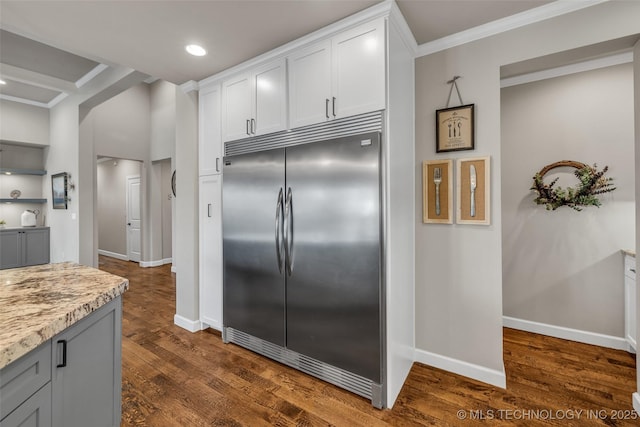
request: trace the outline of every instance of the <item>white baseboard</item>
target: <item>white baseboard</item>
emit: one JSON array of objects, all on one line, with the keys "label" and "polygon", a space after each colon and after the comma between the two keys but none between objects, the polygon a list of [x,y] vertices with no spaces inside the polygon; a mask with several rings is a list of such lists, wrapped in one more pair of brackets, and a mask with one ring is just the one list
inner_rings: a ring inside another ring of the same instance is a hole
[{"label": "white baseboard", "polygon": [[177,273],[177,269],[175,265],[172,265],[171,268],[171,272],[173,273]]},{"label": "white baseboard", "polygon": [[209,318],[205,316],[201,321],[202,327],[202,329],[211,328],[219,331],[222,332],[222,326],[220,321],[215,319]]},{"label": "white baseboard", "polygon": [[632,402],[634,410],[639,414],[640,414],[640,395],[638,392],[634,392],[632,396]]},{"label": "white baseboard", "polygon": [[532,321],[503,316],[503,325],[507,327],[559,338],[583,343],[621,350],[629,351],[629,346],[627,342],[624,338],[607,335],[559,326],[546,324]]},{"label": "white baseboard", "polygon": [[172,263],[172,258],[166,258],[166,259],[151,261],[142,261],[139,263],[141,267],[154,267],[161,266],[163,265]]},{"label": "white baseboard", "polygon": [[414,360],[418,362],[464,376],[495,386],[502,388],[506,388],[506,375],[503,367],[502,371],[491,369],[478,365],[429,352],[427,351],[416,349]]},{"label": "white baseboard", "polygon": [[191,320],[177,314],[174,314],[174,324],[178,326],[191,332],[196,332],[202,330],[202,323],[198,320]]},{"label": "white baseboard", "polygon": [[127,255],[125,255],[109,251],[98,249],[98,254],[101,255],[110,257],[126,261],[130,261]]}]

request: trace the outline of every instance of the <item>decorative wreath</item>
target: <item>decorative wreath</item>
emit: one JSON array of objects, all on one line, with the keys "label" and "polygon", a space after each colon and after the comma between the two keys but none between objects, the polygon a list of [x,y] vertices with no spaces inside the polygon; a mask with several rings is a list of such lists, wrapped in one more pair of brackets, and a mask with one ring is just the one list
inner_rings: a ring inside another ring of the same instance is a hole
[{"label": "decorative wreath", "polygon": [[[547,210],[555,210],[561,206],[568,206],[578,211],[582,210],[581,206],[594,206],[599,207],[601,204],[597,196],[604,193],[613,191],[617,188],[612,184],[613,178],[603,176],[608,171],[608,165],[598,172],[596,164],[591,166],[575,161],[564,160],[546,166],[533,176],[534,184],[530,189],[535,191],[537,196],[534,200],[535,204],[545,205]],[[560,187],[553,188],[558,179],[556,177],[550,184],[546,185],[543,181],[544,175],[551,170],[560,167],[571,167],[575,168],[574,174],[578,179],[580,183],[577,187],[564,189]]]}]

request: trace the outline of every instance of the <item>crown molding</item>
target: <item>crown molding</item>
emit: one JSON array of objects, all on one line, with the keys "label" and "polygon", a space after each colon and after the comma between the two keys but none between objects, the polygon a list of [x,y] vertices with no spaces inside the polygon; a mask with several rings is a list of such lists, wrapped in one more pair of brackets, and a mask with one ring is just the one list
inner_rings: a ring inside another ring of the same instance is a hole
[{"label": "crown molding", "polygon": [[540,71],[506,78],[502,79],[500,84],[501,88],[505,88],[509,87],[563,76],[623,64],[633,62],[633,52],[630,51],[601,58],[590,60],[568,65]]},{"label": "crown molding", "polygon": [[179,85],[179,86],[183,93],[186,94],[193,91],[198,91],[200,86],[198,82],[191,80]]},{"label": "crown molding", "polygon": [[558,0],[551,3],[526,11],[494,21],[436,40],[419,45],[417,49],[417,57],[425,56],[431,54],[478,40],[525,26],[586,8],[609,1],[610,0],[584,0],[580,1],[568,0]]}]

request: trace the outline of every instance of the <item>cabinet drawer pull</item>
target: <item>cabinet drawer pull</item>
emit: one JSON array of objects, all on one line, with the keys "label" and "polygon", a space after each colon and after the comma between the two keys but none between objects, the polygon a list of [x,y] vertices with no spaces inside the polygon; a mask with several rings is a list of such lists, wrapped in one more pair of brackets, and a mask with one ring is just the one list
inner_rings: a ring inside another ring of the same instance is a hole
[{"label": "cabinet drawer pull", "polygon": [[57,364],[56,367],[58,368],[62,367],[66,367],[67,363],[67,341],[65,340],[59,340],[58,339],[57,344],[62,344],[62,363]]},{"label": "cabinet drawer pull", "polygon": [[256,121],[253,117],[251,120],[251,133],[254,134],[256,133],[255,127],[256,127],[255,125]]},{"label": "cabinet drawer pull", "polygon": [[209,217],[213,216],[211,214],[211,206],[212,206],[210,202],[207,206],[207,213],[208,217]]},{"label": "cabinet drawer pull", "polygon": [[336,97],[333,97],[332,100],[332,113],[335,119],[336,115]]},{"label": "cabinet drawer pull", "polygon": [[327,97],[325,104],[325,114],[327,119],[329,119],[329,100]]},{"label": "cabinet drawer pull", "polygon": [[250,121],[248,118],[246,121],[246,134],[249,135],[250,135],[249,127],[249,123]]}]

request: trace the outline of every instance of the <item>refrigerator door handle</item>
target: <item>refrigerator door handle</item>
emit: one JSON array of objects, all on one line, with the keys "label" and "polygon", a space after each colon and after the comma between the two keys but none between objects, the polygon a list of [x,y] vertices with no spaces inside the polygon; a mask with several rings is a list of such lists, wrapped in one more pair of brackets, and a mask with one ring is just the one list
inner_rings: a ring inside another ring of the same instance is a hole
[{"label": "refrigerator door handle", "polygon": [[282,223],[283,219],[282,211],[283,209],[283,190],[281,187],[278,196],[275,217],[275,235],[276,253],[279,272],[282,273],[282,247],[283,239],[281,239],[281,230],[283,227]]},{"label": "refrigerator door handle", "polygon": [[293,219],[292,196],[292,191],[290,187],[288,188],[285,205],[284,232],[285,262],[287,273],[290,277],[293,270]]}]

